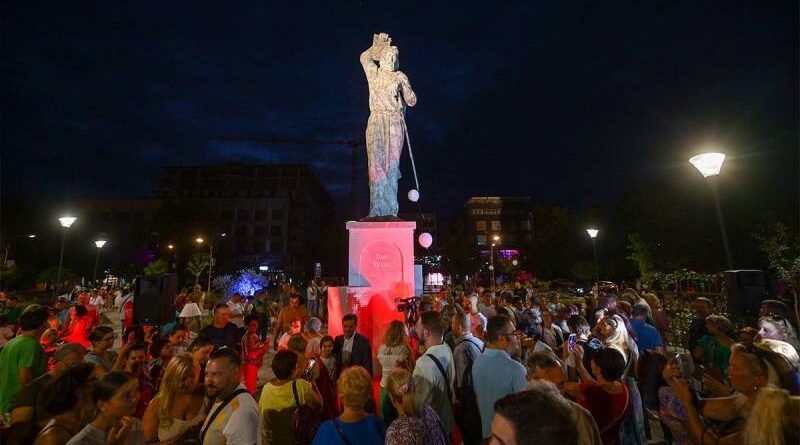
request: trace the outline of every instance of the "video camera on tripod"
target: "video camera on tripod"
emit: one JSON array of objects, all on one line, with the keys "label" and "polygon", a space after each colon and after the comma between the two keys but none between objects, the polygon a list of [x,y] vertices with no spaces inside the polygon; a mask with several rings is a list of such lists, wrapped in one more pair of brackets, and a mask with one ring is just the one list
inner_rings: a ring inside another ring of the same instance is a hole
[{"label": "video camera on tripod", "polygon": [[416,323],[418,318],[418,311],[419,303],[422,299],[419,297],[411,297],[407,298],[396,298],[395,302],[397,305],[397,311],[405,313],[406,324],[413,327]]}]

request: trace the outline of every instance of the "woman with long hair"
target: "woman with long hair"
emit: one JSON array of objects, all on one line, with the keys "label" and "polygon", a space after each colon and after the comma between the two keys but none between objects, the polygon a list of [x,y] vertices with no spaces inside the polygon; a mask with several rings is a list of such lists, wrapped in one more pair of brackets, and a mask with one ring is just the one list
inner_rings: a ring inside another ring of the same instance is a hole
[{"label": "woman with long hair", "polygon": [[255,394],[258,377],[258,371],[263,364],[264,356],[269,347],[268,342],[262,342],[259,333],[259,320],[258,316],[250,314],[244,319],[246,330],[241,340],[241,345],[242,367],[241,365],[242,378],[248,390],[251,394]]},{"label": "woman with long hair", "polygon": [[166,366],[163,378],[157,395],[149,404],[143,416],[143,422],[144,436],[148,443],[167,442],[180,437],[193,427],[201,424],[205,418],[208,410],[208,401],[205,396],[200,380],[200,366],[194,362],[191,355],[184,353],[173,357]]},{"label": "woman with long hair", "polygon": [[626,365],[625,376],[632,374],[632,370],[638,360],[639,352],[634,340],[630,336],[625,324],[625,320],[619,315],[611,313],[607,313],[597,324],[593,329],[593,333],[597,338],[601,340],[606,347],[613,348],[619,351],[625,360]]},{"label": "woman with long hair", "polygon": [[709,315],[706,319],[706,329],[708,334],[701,337],[696,348],[692,353],[696,362],[705,366],[707,373],[718,381],[727,381],[727,369],[731,354],[731,347],[735,342],[734,337],[736,336],[732,322],[724,316],[718,315]]},{"label": "woman with long hair", "polygon": [[428,405],[423,404],[422,399],[415,391],[412,373],[405,369],[397,369],[390,374],[387,384],[387,390],[390,401],[399,415],[386,431],[386,445],[446,445],[444,428],[439,417],[433,409]]},{"label": "woman with long hair", "polygon": [[800,398],[790,396],[789,391],[769,385],[760,390],[755,402],[753,410],[746,423],[742,434],[743,438],[743,443],[753,445],[787,445],[800,443]]},{"label": "woman with long hair", "polygon": [[109,326],[101,325],[94,329],[88,338],[92,345],[85,357],[85,361],[103,367],[106,371],[110,371],[113,367],[119,354],[111,349],[116,338],[113,328]]},{"label": "woman with long hair", "polygon": [[393,371],[401,367],[409,367],[408,362],[410,362],[411,350],[408,344],[408,332],[404,322],[397,320],[393,320],[390,324],[383,338],[383,342],[379,348],[377,353],[375,370],[381,374],[380,386],[380,415],[388,426],[397,416],[397,412],[390,398],[387,390],[389,378]]},{"label": "woman with long hair", "polygon": [[127,372],[112,371],[96,382],[92,388],[92,398],[97,414],[92,421],[77,433],[72,439],[68,441],[66,445],[77,445],[115,443],[131,445],[144,445],[145,441],[141,421],[133,416],[139,399],[138,379]]},{"label": "woman with long hair", "polygon": [[91,396],[91,387],[96,380],[95,366],[89,363],[83,363],[69,369],[45,386],[39,396],[43,403],[44,416],[51,417],[36,437],[34,445],[64,445],[89,422],[94,414],[94,406]]},{"label": "woman with long hair", "polygon": [[759,317],[758,325],[759,329],[757,339],[764,339],[778,340],[788,343],[797,350],[800,350],[800,343],[793,327],[788,319],[775,315]]},{"label": "woman with long hair", "polygon": [[[736,391],[733,396],[704,399],[699,403],[687,379],[683,377],[682,370],[672,362],[664,371],[664,376],[670,388],[681,403],[686,413],[685,425],[692,443],[700,445],[725,443],[730,444],[751,444],[752,442],[745,441],[742,436],[746,421],[755,415],[760,392],[769,385],[792,392],[796,391],[794,376],[796,371],[782,355],[760,347],[756,344],[750,345],[737,343],[732,346],[728,372],[731,386]],[[719,427],[707,427],[706,418],[721,423]]]},{"label": "woman with long hair", "polygon": [[318,359],[320,372],[326,372],[335,388],[336,381],[338,377],[338,369],[333,351],[334,345],[334,339],[330,336],[325,336],[320,341],[320,353]]}]

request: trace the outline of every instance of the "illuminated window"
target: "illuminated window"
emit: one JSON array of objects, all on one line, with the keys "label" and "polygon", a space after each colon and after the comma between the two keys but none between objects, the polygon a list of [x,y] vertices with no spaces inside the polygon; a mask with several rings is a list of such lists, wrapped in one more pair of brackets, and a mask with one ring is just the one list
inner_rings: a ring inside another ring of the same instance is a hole
[{"label": "illuminated window", "polygon": [[486,235],[478,235],[477,238],[477,244],[480,245],[486,245],[487,240]]},{"label": "illuminated window", "polygon": [[478,220],[480,221],[476,221],[476,230],[479,232],[485,232],[487,228],[487,225],[485,220]]},{"label": "illuminated window", "polygon": [[491,222],[491,229],[494,231],[500,231],[501,229],[501,222],[499,221],[495,220]]}]

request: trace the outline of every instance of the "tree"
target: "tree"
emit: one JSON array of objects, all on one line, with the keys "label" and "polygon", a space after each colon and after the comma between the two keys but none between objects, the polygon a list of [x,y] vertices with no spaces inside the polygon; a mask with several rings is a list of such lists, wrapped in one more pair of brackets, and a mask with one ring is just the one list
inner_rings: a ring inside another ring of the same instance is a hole
[{"label": "tree", "polygon": [[790,290],[794,298],[794,306],[796,318],[800,319],[800,309],[798,305],[798,293],[800,289],[800,243],[791,241],[786,226],[780,222],[762,225],[757,232],[752,235],[759,243],[759,248],[767,257],[770,267]]},{"label": "tree", "polygon": [[479,261],[476,249],[471,238],[465,235],[457,234],[448,240],[444,247],[443,268],[449,274],[454,276],[461,275],[471,275],[479,268]]},{"label": "tree", "polygon": [[536,230],[530,245],[530,257],[533,264],[524,265],[532,268],[537,278],[546,279],[558,278],[570,275],[572,267],[576,259],[576,243],[586,237],[578,225],[574,212],[566,208],[554,205],[536,207],[534,211]]},{"label": "tree", "polygon": [[638,268],[640,276],[644,281],[648,281],[653,271],[652,256],[650,246],[644,240],[639,233],[632,233],[628,235],[628,242],[627,249],[629,254],[626,258],[634,262]]},{"label": "tree", "polygon": [[160,275],[168,273],[169,269],[168,263],[163,259],[159,259],[149,263],[143,270],[143,275],[150,277]]},{"label": "tree", "polygon": [[195,253],[190,259],[187,264],[186,270],[195,277],[195,285],[197,285],[200,277],[205,271],[209,266],[210,262],[210,258],[209,254],[205,253]]}]

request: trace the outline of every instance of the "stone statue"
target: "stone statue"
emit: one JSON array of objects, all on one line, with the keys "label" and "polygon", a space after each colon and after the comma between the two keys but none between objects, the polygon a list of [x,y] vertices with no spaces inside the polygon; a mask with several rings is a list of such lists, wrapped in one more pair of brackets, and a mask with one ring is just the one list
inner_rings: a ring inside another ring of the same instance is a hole
[{"label": "stone statue", "polygon": [[390,220],[397,219],[398,207],[397,192],[400,175],[399,164],[406,133],[406,126],[404,118],[406,105],[413,107],[417,103],[417,98],[406,75],[399,70],[398,48],[391,45],[391,38],[385,33],[373,35],[373,45],[361,54],[360,60],[368,82],[370,113],[366,133],[370,195],[370,211],[365,220]]}]

